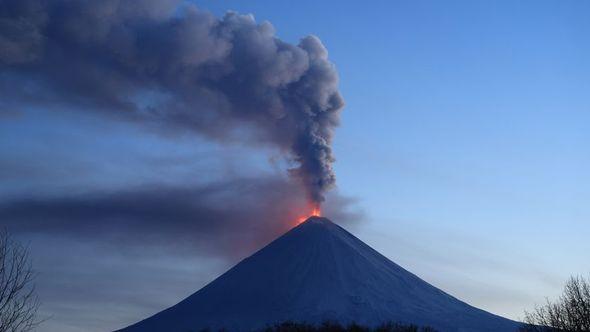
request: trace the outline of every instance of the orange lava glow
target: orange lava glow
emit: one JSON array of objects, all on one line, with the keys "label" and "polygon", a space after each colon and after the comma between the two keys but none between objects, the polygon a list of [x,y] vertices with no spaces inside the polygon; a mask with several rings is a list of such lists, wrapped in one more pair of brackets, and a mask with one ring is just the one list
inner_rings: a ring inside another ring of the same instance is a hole
[{"label": "orange lava glow", "polygon": [[302,216],[298,218],[297,221],[296,225],[298,225],[304,222],[308,217],[306,216]]},{"label": "orange lava glow", "polygon": [[302,223],[308,219],[308,218],[313,216],[318,217],[322,216],[321,215],[321,210],[319,206],[314,206],[311,211],[307,214],[299,217],[298,219],[297,217],[297,221],[296,225],[298,225]]},{"label": "orange lava glow", "polygon": [[321,210],[319,206],[315,206],[317,207],[314,207],[311,213],[311,216],[320,217],[321,215]]}]

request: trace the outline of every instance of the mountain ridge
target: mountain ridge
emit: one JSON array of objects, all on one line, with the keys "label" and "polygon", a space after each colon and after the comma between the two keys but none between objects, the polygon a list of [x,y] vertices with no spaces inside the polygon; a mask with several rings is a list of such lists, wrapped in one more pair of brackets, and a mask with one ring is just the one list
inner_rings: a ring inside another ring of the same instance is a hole
[{"label": "mountain ridge", "polygon": [[316,324],[329,320],[347,324],[353,322],[363,325],[375,326],[388,321],[431,326],[440,331],[455,331],[459,332],[476,331],[515,331],[520,323],[483,311],[461,301],[424,281],[387,258],[327,218],[311,217],[237,264],[212,282],[174,306],[121,330],[125,332],[196,331],[205,328],[217,329],[224,328],[234,331],[251,331],[288,320]]}]

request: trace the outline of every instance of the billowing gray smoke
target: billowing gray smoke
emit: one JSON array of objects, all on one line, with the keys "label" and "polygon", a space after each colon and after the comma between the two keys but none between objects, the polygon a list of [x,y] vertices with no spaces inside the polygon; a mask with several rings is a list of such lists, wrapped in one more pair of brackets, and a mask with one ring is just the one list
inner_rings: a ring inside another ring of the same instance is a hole
[{"label": "billowing gray smoke", "polygon": [[137,1],[125,0],[77,1],[59,0],[0,0],[0,106],[3,113],[22,107],[56,108],[98,113],[144,123],[171,131],[188,130],[217,139],[241,140],[278,147],[297,163],[290,173],[302,182],[312,202],[320,203],[326,190],[334,185],[332,138],[344,102],[338,91],[338,76],[333,64],[328,61],[327,51],[318,38],[311,36],[303,38],[298,45],[287,44],[276,37],[272,25],[266,22],[257,24],[252,16],[228,13],[220,20],[186,2],[147,0]]}]

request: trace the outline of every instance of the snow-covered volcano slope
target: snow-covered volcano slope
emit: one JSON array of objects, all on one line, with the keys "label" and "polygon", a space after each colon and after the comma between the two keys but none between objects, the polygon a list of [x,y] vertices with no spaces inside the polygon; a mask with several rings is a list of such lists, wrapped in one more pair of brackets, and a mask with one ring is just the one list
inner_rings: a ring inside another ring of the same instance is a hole
[{"label": "snow-covered volcano slope", "polygon": [[389,321],[429,325],[441,331],[516,331],[518,323],[473,307],[443,292],[392,262],[342,228],[325,218],[312,217],[251,256],[245,259],[214,281],[176,305],[122,330],[126,332],[179,332],[198,331],[204,328],[218,329],[224,327],[231,331],[247,331],[261,328],[267,325],[288,320],[315,323],[330,320],[345,323],[354,322],[372,326]]}]

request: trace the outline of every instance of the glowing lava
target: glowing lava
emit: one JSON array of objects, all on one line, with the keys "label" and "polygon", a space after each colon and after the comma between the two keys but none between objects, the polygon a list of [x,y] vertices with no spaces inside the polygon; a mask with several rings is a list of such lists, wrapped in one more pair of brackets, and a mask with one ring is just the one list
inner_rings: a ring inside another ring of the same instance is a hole
[{"label": "glowing lava", "polygon": [[311,213],[311,216],[320,217],[321,215],[321,210],[319,206],[315,206],[317,207],[314,207]]},{"label": "glowing lava", "polygon": [[298,218],[296,224],[298,225],[305,221],[310,217],[314,216],[315,217],[320,217],[321,215],[321,210],[319,206],[314,206],[309,214],[307,214]]}]

